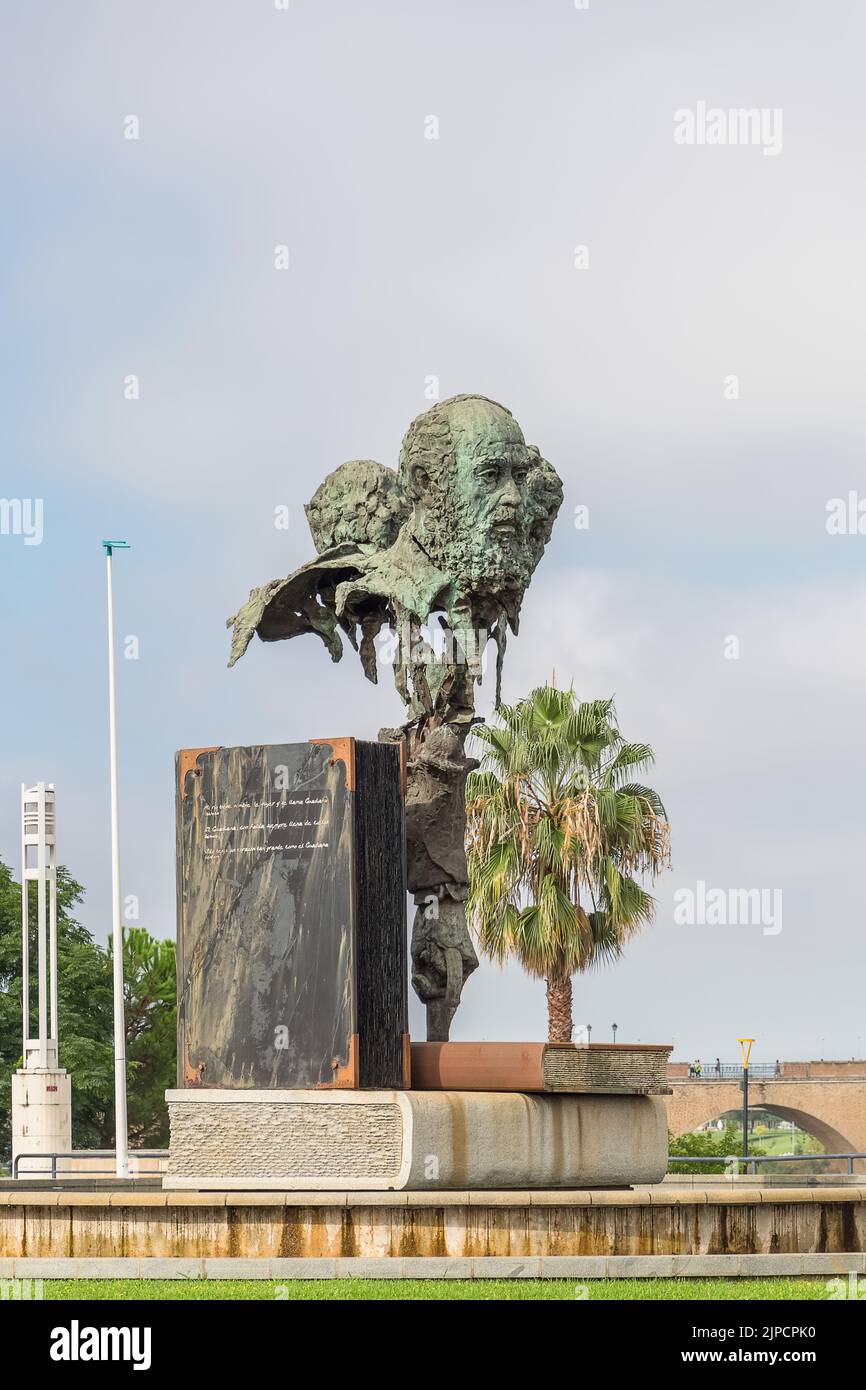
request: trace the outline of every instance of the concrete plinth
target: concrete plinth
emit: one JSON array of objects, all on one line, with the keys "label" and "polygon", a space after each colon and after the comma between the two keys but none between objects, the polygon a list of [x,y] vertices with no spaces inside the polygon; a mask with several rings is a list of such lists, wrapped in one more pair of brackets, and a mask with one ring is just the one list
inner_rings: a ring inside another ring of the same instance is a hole
[{"label": "concrete plinth", "polygon": [[[34,1068],[13,1072],[11,1089],[12,1109],[12,1147],[13,1161],[18,1155],[64,1153],[72,1150],[71,1116],[71,1078],[64,1069],[46,1069]],[[50,1159],[26,1158],[22,1160],[22,1176],[51,1171]]]},{"label": "concrete plinth", "polygon": [[345,1190],[530,1189],[615,1187],[661,1182],[667,1166],[667,1132],[664,1102],[652,1096],[550,1095],[489,1092],[357,1091],[353,1092],[172,1090],[166,1093],[171,1125],[170,1158],[163,1186],[176,1189],[281,1190],[314,1191]]}]

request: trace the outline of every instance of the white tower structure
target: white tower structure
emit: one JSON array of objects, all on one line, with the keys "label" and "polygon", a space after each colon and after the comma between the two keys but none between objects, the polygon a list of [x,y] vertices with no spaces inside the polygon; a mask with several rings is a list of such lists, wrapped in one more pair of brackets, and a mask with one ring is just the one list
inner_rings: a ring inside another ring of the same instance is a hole
[{"label": "white tower structure", "polygon": [[[12,1138],[13,1160],[19,1155],[66,1153],[71,1151],[71,1077],[58,1064],[56,844],[56,795],[53,785],[41,782],[30,788],[21,787],[22,845],[21,885],[22,907],[22,1046],[23,1067],[12,1076]],[[31,884],[36,884],[37,933],[36,944],[37,1038],[31,1037],[31,983],[30,936]],[[21,1162],[21,1176],[50,1170],[50,1160],[24,1156]]]}]

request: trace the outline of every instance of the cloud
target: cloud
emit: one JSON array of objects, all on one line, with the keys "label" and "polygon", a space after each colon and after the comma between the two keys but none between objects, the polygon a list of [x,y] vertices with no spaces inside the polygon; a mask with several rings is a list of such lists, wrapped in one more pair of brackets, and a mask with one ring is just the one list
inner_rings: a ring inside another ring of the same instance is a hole
[{"label": "cloud", "polygon": [[[584,695],[614,692],[625,731],[652,742],[674,829],[675,870],[658,885],[659,920],[616,969],[577,982],[578,1019],[618,1018],[624,1036],[664,1039],[674,1024],[690,1052],[763,1022],[772,1053],[802,1050],[821,1028],[853,1048],[863,941],[855,868],[862,857],[863,586],[858,538],[827,538],[825,502],[863,484],[862,337],[861,14],[830,0],[818,50],[812,11],[777,2],[717,11],[676,0],[664,12],[642,4],[533,10],[520,0],[474,6],[443,0],[435,9],[298,0],[289,9],[157,0],[146,6],[16,10],[6,28],[11,67],[0,101],[0,134],[13,190],[0,234],[10,355],[3,381],[8,493],[45,498],[46,542],[25,555],[2,538],[4,631],[12,660],[0,697],[15,746],[0,810],[0,842],[17,855],[16,780],[57,779],[63,856],[89,890],[86,918],[100,935],[107,921],[104,617],[98,539],[124,533],[135,543],[117,591],[119,623],[142,638],[142,657],[120,673],[124,875],[155,929],[171,932],[174,912],[171,757],[178,745],[374,733],[400,716],[393,690],[366,684],[351,655],[334,668],[314,640],[253,649],[237,672],[226,673],[224,619],[256,584],[291,570],[311,554],[301,508],[322,476],[345,459],[365,455],[391,465],[432,373],[444,395],[479,390],[505,402],[564,477],[567,500],[505,664],[505,695],[513,699],[552,673]],[[673,889],[695,882],[783,888],[785,929],[773,940],[672,926]],[[773,161],[750,149],[683,149],[673,145],[673,111],[696,101],[784,108],[785,150]],[[543,987],[487,968],[470,982],[457,1029],[491,1037],[543,1031]],[[273,531],[274,505],[290,506],[289,536]],[[590,506],[590,531],[572,529],[573,506]],[[290,271],[273,269],[274,244],[289,244]],[[140,375],[141,400],[122,399],[126,374]],[[126,114],[141,117],[140,141],[122,139]],[[440,140],[423,139],[427,113],[440,117]],[[724,400],[723,379],[739,375],[740,399]],[[589,269],[574,269],[575,244],[589,245]],[[727,636],[739,638],[739,661],[724,658]]]},{"label": "cloud", "polygon": [[[672,1030],[688,1049],[730,1050],[737,1026],[756,1029],[773,1055],[794,1055],[817,1045],[813,1038],[817,1019],[828,1054],[854,1052],[863,941],[863,912],[854,866],[863,860],[866,843],[859,793],[866,770],[866,750],[857,735],[866,696],[866,653],[857,637],[866,603],[866,583],[844,581],[690,590],[650,578],[589,572],[566,575],[541,568],[526,600],[520,639],[511,644],[506,662],[505,698],[512,701],[556,672],[560,686],[573,682],[581,698],[614,695],[625,735],[652,743],[658,757],[651,779],[666,801],[672,825],[673,870],[656,883],[657,923],[628,948],[622,963],[576,982],[578,1016],[600,1027],[602,1012],[618,1018],[625,1035],[663,1041]],[[672,894],[699,881],[724,889],[782,890],[784,930],[771,938],[752,926],[675,926]],[[724,660],[724,639],[733,634],[740,639],[740,660]],[[518,1004],[510,1014],[513,1026],[526,1017]]]}]

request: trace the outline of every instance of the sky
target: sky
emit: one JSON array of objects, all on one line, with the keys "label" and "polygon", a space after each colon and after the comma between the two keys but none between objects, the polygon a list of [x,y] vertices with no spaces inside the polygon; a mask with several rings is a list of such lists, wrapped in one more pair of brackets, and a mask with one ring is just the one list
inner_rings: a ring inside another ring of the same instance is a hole
[{"label": "sky", "polygon": [[[398,0],[149,0],[149,4],[5,1],[0,8],[0,150],[5,198],[0,230],[0,499],[41,505],[41,535],[0,511],[0,609],[6,661],[0,692],[0,858],[18,870],[19,783],[56,783],[60,859],[87,890],[80,917],[100,940],[111,927],[104,537],[128,539],[132,549],[115,557],[123,893],[140,901],[140,923],[161,937],[175,934],[173,753],[178,747],[302,741],[341,733],[370,738],[402,710],[388,679],[369,685],[352,653],[335,667],[315,638],[254,647],[232,672],[224,623],[256,585],[291,571],[314,554],[302,507],[327,471],[359,456],[395,466],[406,425],[438,395],[478,391],[506,404],[565,481],[565,501],[506,658],[504,697],[513,701],[555,673],[584,699],[613,695],[625,735],[654,745],[653,777],[672,821],[673,868],[655,883],[656,919],[618,964],[575,980],[575,1019],[597,1040],[673,1042],[676,1056],[736,1060],[738,1035],[755,1035],[754,1060],[864,1056],[864,752],[866,575],[857,506],[866,489],[862,379],[866,221],[862,68],[866,15],[852,0],[617,3],[612,0]],[[468,983],[451,1033],[456,1039],[545,1037],[544,987],[516,969],[483,965]],[[677,142],[683,116],[764,111],[749,140]],[[853,494],[840,535],[828,519]],[[412,1034],[423,1037],[422,1012],[412,997]]]}]

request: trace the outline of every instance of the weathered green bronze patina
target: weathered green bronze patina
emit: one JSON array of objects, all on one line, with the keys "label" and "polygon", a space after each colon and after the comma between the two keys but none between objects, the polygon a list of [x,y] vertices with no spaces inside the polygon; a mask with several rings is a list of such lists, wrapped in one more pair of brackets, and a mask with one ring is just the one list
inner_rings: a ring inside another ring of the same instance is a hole
[{"label": "weathered green bronze patina", "polygon": [[522,597],[547,543],[563,496],[560,478],[535,446],[529,446],[510,411],[483,396],[461,395],[435,405],[411,423],[402,444],[397,472],[368,459],[344,463],[324,480],[305,509],[319,556],[287,577],[253,590],[246,604],[227,623],[233,630],[230,666],[242,656],[255,632],[265,642],[317,632],[336,662],[343,656],[342,631],[359,653],[367,678],[377,682],[377,664],[392,655],[396,685],[409,716],[405,726],[380,731],[381,740],[408,739],[407,843],[409,888],[418,906],[412,933],[413,987],[427,1006],[428,1040],[445,1041],[465,980],[478,964],[467,929],[464,788],[475,761],[465,755],[464,743],[475,717],[474,690],[482,678],[482,657],[489,638],[495,642],[497,702],[508,628],[517,633]]}]

